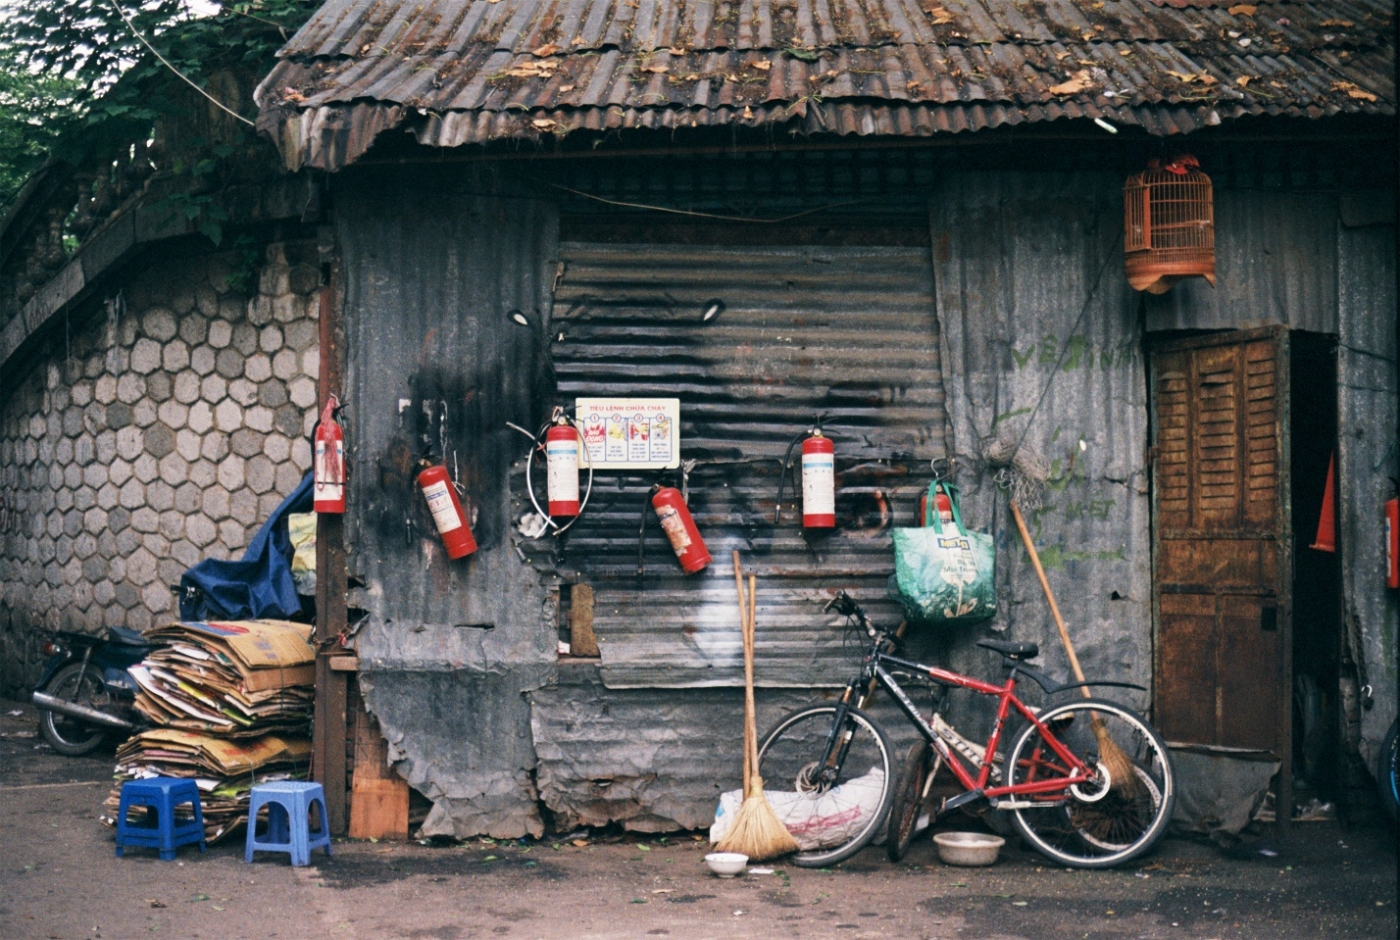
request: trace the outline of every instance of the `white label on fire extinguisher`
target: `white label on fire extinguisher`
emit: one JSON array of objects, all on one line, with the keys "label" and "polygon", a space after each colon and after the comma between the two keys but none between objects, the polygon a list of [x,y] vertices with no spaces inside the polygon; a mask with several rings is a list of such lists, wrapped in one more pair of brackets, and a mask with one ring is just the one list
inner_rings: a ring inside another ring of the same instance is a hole
[{"label": "white label on fire extinguisher", "polygon": [[316,444],[314,483],[314,494],[317,499],[332,499],[339,498],[342,492],[344,460],[343,441],[335,441],[334,460],[328,460],[326,441],[317,439]]},{"label": "white label on fire extinguisher", "polygon": [[656,510],[662,528],[669,540],[674,551],[679,555],[691,545],[691,541],[683,521],[675,508],[668,506]]},{"label": "white label on fire extinguisher", "polygon": [[579,456],[579,445],[577,437],[569,439],[548,441],[546,449],[547,455],[547,490],[549,502],[565,502],[576,503],[579,499],[579,482],[578,478]]},{"label": "white label on fire extinguisher", "polygon": [[803,501],[802,508],[804,515],[834,515],[834,455],[823,453],[804,454],[802,459]]},{"label": "white label on fire extinguisher", "polygon": [[454,507],[447,483],[442,481],[435,481],[422,489],[439,534],[445,535],[461,527],[462,523]]}]

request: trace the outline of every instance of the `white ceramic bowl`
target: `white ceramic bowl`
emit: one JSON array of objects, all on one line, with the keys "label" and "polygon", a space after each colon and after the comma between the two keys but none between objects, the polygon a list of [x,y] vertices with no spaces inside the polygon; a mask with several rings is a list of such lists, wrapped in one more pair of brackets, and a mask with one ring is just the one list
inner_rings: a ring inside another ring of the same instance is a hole
[{"label": "white ceramic bowl", "polygon": [[720,852],[707,854],[704,860],[709,869],[721,878],[733,878],[745,870],[748,860],[748,856],[738,853],[729,853]]},{"label": "white ceramic bowl", "polygon": [[935,833],[934,840],[937,845],[939,855],[944,863],[959,866],[990,866],[997,861],[999,851],[1006,841],[1002,838],[991,834],[968,832]]}]

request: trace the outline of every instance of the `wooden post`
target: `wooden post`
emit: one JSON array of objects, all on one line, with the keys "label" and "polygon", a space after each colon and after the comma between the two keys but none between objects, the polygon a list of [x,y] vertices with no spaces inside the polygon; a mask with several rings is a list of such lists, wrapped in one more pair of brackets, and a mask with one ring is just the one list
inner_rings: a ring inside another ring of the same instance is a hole
[{"label": "wooden post", "polygon": [[[343,515],[318,514],[316,535],[317,607],[315,638],[317,649],[315,707],[313,738],[313,778],[324,787],[331,833],[344,835],[347,825],[346,746],[347,732],[347,673],[333,669],[330,657],[340,652],[337,641],[347,626],[347,583]],[[321,238],[323,281],[319,299],[319,343],[318,410],[332,393],[341,398],[343,370],[343,329],[340,319],[332,245],[327,229]]]}]

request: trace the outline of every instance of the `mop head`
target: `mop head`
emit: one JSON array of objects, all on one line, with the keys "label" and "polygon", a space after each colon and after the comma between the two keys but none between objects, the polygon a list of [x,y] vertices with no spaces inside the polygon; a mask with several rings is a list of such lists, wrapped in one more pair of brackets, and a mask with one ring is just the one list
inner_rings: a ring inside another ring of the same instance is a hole
[{"label": "mop head", "polygon": [[755,775],[730,830],[716,846],[718,851],[739,853],[747,856],[752,861],[764,861],[797,851],[800,846],[786,828],[764,796],[761,779]]},{"label": "mop head", "polygon": [[1050,464],[1037,450],[1025,444],[1022,437],[1011,433],[1008,427],[983,444],[982,456],[989,466],[996,470],[994,480],[1000,488],[1008,492],[1017,503],[1029,510],[1037,508],[1041,505],[1045,485],[1050,475]]}]

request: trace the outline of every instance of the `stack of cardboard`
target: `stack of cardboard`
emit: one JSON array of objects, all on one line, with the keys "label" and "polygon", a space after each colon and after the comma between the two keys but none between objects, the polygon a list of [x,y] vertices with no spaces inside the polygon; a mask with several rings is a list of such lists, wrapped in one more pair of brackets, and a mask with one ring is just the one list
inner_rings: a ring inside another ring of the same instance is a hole
[{"label": "stack of cardboard", "polygon": [[234,622],[176,623],[148,632],[151,641],[167,644],[130,671],[139,685],[136,705],[153,724],[235,737],[252,736],[277,731],[305,732],[309,728],[314,696],[314,649],[309,642],[312,628],[306,624],[262,620]]},{"label": "stack of cardboard", "polygon": [[148,638],[163,645],[130,670],[138,685],[136,706],[156,728],[132,736],[117,752],[117,785],[105,804],[104,822],[114,825],[121,783],[129,779],[159,776],[194,777],[201,791],[206,837],[214,842],[245,824],[252,785],[269,780],[306,778],[309,769],[315,652],[310,643],[312,626],[287,622],[259,620],[255,621],[173,623],[148,632]]}]

